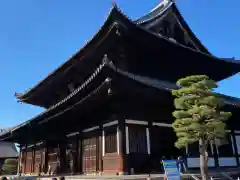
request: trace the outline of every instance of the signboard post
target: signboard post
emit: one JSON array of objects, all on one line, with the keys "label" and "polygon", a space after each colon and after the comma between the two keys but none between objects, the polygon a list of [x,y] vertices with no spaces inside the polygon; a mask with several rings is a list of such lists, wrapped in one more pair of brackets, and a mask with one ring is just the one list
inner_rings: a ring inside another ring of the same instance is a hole
[{"label": "signboard post", "polygon": [[176,160],[164,160],[162,161],[165,173],[167,180],[180,180],[181,178],[181,177],[177,164]]}]

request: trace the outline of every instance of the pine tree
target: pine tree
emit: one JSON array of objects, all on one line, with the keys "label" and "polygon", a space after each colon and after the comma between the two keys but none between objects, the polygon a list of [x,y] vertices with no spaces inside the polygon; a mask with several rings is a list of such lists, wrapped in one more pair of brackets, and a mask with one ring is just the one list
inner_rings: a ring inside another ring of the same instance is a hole
[{"label": "pine tree", "polygon": [[202,178],[204,180],[209,180],[208,171],[208,164],[207,166],[208,159],[207,146],[209,145],[210,141],[214,141],[216,139],[220,139],[225,138],[226,134],[226,121],[231,117],[231,112],[227,112],[221,111],[221,107],[224,105],[224,101],[215,93],[214,94],[213,89],[217,87],[217,84],[206,75],[196,75],[183,78],[177,81],[177,85],[181,88],[172,91],[172,95],[176,97],[174,103],[176,109],[173,113],[173,115],[176,119],[173,124],[172,124],[178,140],[174,143],[177,148],[182,148],[186,146],[197,142],[199,143],[200,161],[200,166]]}]

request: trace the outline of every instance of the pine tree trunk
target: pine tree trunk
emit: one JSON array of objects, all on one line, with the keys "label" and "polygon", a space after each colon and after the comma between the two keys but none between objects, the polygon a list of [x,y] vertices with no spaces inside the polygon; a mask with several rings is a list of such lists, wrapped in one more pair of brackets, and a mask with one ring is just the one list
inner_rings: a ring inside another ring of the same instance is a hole
[{"label": "pine tree trunk", "polygon": [[200,138],[199,143],[200,160],[200,168],[201,172],[202,180],[209,180],[208,171],[208,157],[206,142],[203,138]]}]

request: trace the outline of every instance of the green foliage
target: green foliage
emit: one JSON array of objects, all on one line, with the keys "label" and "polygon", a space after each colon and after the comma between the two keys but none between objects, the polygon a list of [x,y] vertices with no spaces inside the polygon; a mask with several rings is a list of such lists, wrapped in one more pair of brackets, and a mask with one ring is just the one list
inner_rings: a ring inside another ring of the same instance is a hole
[{"label": "green foliage", "polygon": [[178,139],[174,146],[180,148],[184,147],[188,144],[196,143],[201,138],[207,142],[218,138],[224,138],[226,131],[226,126],[225,121],[229,119],[232,113],[228,112],[224,112],[220,110],[224,103],[217,94],[213,92],[213,88],[217,88],[217,84],[207,76],[203,75],[195,75],[193,76],[189,76],[178,81],[177,80],[177,84],[180,88],[180,89],[172,91],[172,95],[177,97],[174,101],[174,105],[177,110],[173,112],[173,115],[176,119],[172,125],[176,134]]},{"label": "green foliage", "polygon": [[3,165],[2,168],[1,174],[8,175],[12,175],[17,174],[17,171],[18,163],[17,159],[9,159],[11,158],[5,160]]},{"label": "green foliage", "polygon": [[11,165],[16,165],[18,163],[17,159],[9,158],[10,159],[6,159],[4,162],[4,164]]}]

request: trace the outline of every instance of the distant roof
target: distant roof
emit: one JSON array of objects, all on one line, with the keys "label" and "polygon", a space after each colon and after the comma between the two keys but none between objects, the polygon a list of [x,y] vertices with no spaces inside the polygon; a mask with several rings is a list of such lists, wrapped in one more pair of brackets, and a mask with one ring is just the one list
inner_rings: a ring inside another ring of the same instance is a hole
[{"label": "distant roof", "polygon": [[16,144],[8,142],[0,141],[0,158],[9,158],[18,157],[18,155],[19,155],[15,145]]}]

